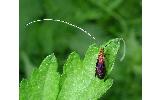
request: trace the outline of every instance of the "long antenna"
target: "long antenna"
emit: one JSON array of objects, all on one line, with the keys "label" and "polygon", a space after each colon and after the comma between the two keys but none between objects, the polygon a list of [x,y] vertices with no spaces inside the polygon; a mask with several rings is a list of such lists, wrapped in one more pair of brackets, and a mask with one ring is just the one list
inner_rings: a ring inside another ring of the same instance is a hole
[{"label": "long antenna", "polygon": [[[33,23],[44,21],[50,21],[59,22],[69,25],[78,29],[90,36],[92,39],[96,40],[94,36],[93,36],[88,32],[82,28],[79,27],[75,25],[65,21],[56,19],[44,19],[40,20],[36,20],[32,21],[25,25],[28,26]],[[125,42],[123,38],[120,38],[120,39],[123,43],[123,54],[121,58],[120,57],[120,61],[123,61],[125,57],[126,47],[126,46]]]},{"label": "long antenna", "polygon": [[30,24],[42,21],[50,21],[59,22],[69,25],[78,29],[85,33],[91,37],[95,40],[96,40],[94,36],[93,36],[88,32],[82,28],[79,27],[75,25],[68,22],[62,20],[52,19],[44,19],[40,20],[36,20],[32,21],[25,25],[27,26],[31,25]]}]

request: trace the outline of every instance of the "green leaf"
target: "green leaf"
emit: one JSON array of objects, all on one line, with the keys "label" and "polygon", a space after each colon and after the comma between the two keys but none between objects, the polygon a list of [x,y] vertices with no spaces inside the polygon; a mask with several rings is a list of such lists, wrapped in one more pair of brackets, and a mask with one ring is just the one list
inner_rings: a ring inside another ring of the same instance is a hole
[{"label": "green leaf", "polygon": [[59,82],[60,76],[58,72],[57,71],[57,62],[55,57],[53,53],[52,55],[47,56],[43,61],[39,68],[39,69],[34,70],[31,76],[28,80],[23,80],[20,84],[20,100],[55,100],[59,91]]},{"label": "green leaf", "polygon": [[[91,45],[88,49],[83,60],[81,60],[79,56],[76,52],[72,52],[69,56],[66,62],[63,67],[63,72],[60,78],[60,74],[57,71],[57,62],[55,57],[54,54],[51,55],[45,58],[45,59],[42,63],[39,69],[34,70],[31,76],[28,80],[23,80],[20,85],[20,100],[72,100],[87,100],[92,99],[94,100],[99,98],[112,86],[113,82],[113,80],[109,78],[109,75],[113,68],[116,56],[120,46],[120,38],[118,38],[109,41],[98,48],[95,44]],[[100,48],[104,48],[105,60],[106,74],[105,79],[99,79],[96,75],[95,77],[96,64],[99,51]]]},{"label": "green leaf", "polygon": [[115,38],[117,39],[113,39],[102,45],[101,47],[104,48],[105,58],[106,59],[105,62],[107,69],[106,67],[107,75],[106,73],[107,77],[109,73],[110,74],[114,66],[116,56],[120,47],[120,41],[123,39],[119,38]]}]

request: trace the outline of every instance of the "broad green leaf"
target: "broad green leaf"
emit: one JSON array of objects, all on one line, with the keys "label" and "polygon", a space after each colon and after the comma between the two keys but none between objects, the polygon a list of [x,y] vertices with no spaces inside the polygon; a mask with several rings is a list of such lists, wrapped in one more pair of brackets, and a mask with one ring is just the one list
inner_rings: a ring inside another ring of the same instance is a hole
[{"label": "broad green leaf", "polygon": [[[96,77],[95,76],[95,70],[97,58],[99,50],[99,48],[95,45],[91,45],[87,51],[84,59],[82,63],[80,63],[80,62],[75,65],[71,64],[68,62],[69,60],[66,62],[70,65],[68,66],[73,66],[71,70],[71,67],[64,68],[65,73],[67,73],[66,76],[66,78],[59,94],[58,99],[59,100],[82,100],[97,99],[101,97],[112,85],[113,84],[113,80],[111,79],[102,80]],[[110,40],[110,41],[102,45],[101,48],[104,48],[105,52],[104,52],[106,57],[105,58],[107,72],[106,75],[110,74],[114,65],[116,55],[118,51],[120,44],[120,39],[117,38],[117,39]],[[73,71],[76,71],[76,73],[73,73]],[[68,70],[68,71],[66,70],[67,68]]]},{"label": "broad green leaf", "polygon": [[[38,70],[34,70],[31,76],[28,80],[23,80],[20,85],[20,100],[94,100],[99,98],[112,86],[113,82],[113,80],[109,78],[109,75],[113,68],[115,60],[118,50],[120,46],[120,38],[118,38],[109,41],[98,48],[95,44],[91,45],[88,49],[83,60],[81,60],[79,56],[76,52],[72,52],[69,56],[66,62],[63,67],[63,72],[61,76],[61,78],[57,71],[57,64],[56,59],[53,54],[47,57],[42,63],[39,69]],[[106,75],[104,79],[99,79],[96,75],[95,77],[96,64],[98,55],[100,48],[104,48],[105,59]]]},{"label": "broad green leaf", "polygon": [[55,100],[58,94],[59,90],[59,82],[60,76],[58,72],[57,71],[57,62],[55,57],[53,53],[52,55],[47,56],[43,61],[39,68],[39,69],[34,70],[31,76],[28,80],[23,80],[20,84],[20,100]]},{"label": "broad green leaf", "polygon": [[[63,85],[59,94],[58,100],[72,100],[81,99],[83,98],[79,95],[83,94],[86,89],[87,89],[91,82],[91,78],[94,77],[95,73],[94,74],[95,70],[95,67],[96,59],[98,51],[98,48],[93,45],[91,45],[86,54],[85,58],[83,62],[83,65],[82,63],[78,63],[73,67],[77,68],[73,70],[75,71],[72,75],[69,71],[69,74],[67,73],[68,74],[66,80],[65,80]],[[88,64],[88,66],[87,66],[84,64]],[[93,75],[91,74],[94,73]],[[72,67],[72,64],[71,65]],[[89,72],[90,71],[92,72]]]}]

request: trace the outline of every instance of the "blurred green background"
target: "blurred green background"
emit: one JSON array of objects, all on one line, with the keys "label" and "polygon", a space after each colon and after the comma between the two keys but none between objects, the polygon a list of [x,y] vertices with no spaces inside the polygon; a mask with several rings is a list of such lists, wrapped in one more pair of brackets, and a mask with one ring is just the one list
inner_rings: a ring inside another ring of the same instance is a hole
[{"label": "blurred green background", "polygon": [[[19,36],[20,45],[19,47],[20,53],[19,55],[20,59],[19,82],[23,78],[27,78],[31,73],[32,69],[38,67],[43,59],[48,55],[54,52],[57,58],[59,65],[59,72],[62,73],[62,67],[68,56],[73,50],[79,53],[82,59],[89,45],[93,43],[97,43],[98,45],[113,38],[122,37],[126,40],[126,56],[122,63],[119,60],[122,54],[122,46],[117,58],[115,66],[111,76],[114,80],[114,84],[107,93],[100,98],[102,100],[142,100],[142,17],[142,5],[141,0],[20,0],[20,38]],[[48,21],[31,24],[28,28],[24,26],[29,22],[38,19],[42,19],[47,18],[60,19],[65,21],[70,22],[83,28],[96,37],[96,41],[84,33],[70,26],[61,23],[57,23]]]}]

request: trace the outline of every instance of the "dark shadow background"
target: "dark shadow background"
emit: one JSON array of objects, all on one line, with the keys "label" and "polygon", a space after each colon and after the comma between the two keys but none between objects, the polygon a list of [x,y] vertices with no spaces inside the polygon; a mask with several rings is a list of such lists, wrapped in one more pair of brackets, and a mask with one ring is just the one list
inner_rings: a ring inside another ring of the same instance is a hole
[{"label": "dark shadow background", "polygon": [[[141,100],[142,92],[142,65],[142,29],[142,9],[141,11],[142,5],[141,0],[20,0],[20,47],[19,45],[20,53],[20,64],[19,79],[26,78],[30,75],[32,69],[38,67],[43,59],[48,55],[54,52],[57,58],[59,65],[59,72],[62,72],[62,67],[68,56],[72,51],[78,52],[83,59],[84,54],[90,44],[95,43],[100,44],[113,38],[119,37],[123,37],[126,42],[126,56],[123,62],[120,62],[119,59],[122,54],[122,47],[118,55],[114,69],[111,76],[114,80],[114,84],[106,94],[100,99],[103,100]],[[35,23],[28,27],[24,26],[31,21],[44,18],[49,18],[65,20],[65,21],[70,22],[83,28],[96,37],[97,41],[95,41],[85,34],[77,29],[67,25],[61,23],[49,22],[50,21],[44,22]]]}]

